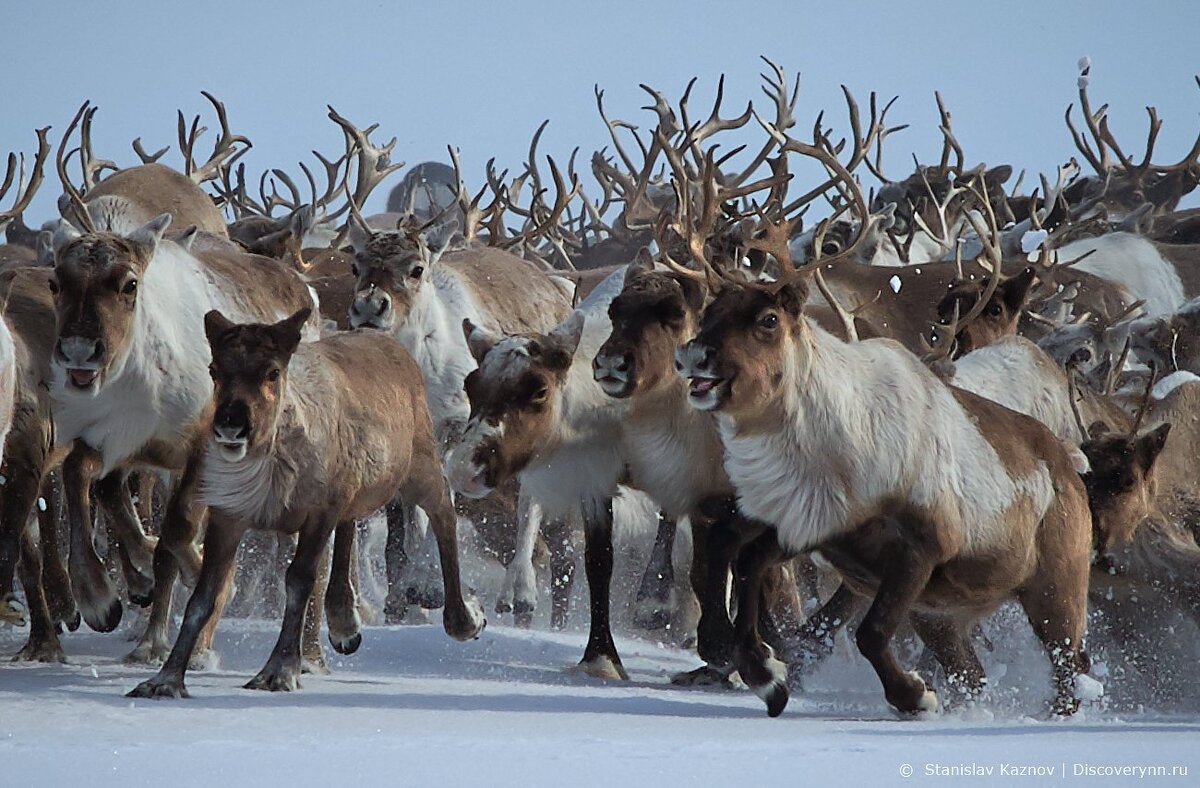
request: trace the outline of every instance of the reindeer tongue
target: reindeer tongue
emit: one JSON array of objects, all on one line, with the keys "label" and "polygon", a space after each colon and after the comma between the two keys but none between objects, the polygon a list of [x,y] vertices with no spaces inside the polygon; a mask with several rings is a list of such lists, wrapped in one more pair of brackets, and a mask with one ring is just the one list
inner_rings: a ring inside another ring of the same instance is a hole
[{"label": "reindeer tongue", "polygon": [[706,393],[716,385],[718,380],[710,378],[692,378],[690,382],[690,393],[694,395]]},{"label": "reindeer tongue", "polygon": [[98,374],[96,370],[70,369],[68,373],[73,383],[79,387],[86,387],[92,385]]}]

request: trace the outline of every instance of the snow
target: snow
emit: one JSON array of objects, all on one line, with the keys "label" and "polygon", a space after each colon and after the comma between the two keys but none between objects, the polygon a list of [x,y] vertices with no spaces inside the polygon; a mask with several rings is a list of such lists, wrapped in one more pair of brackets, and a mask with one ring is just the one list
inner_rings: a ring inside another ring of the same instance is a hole
[{"label": "snow", "polygon": [[[581,655],[583,632],[548,633],[491,625],[476,642],[455,644],[436,626],[368,627],[359,654],[331,659],[329,676],[305,676],[298,692],[271,694],[239,689],[265,660],[278,629],[273,621],[225,620],[215,643],[224,663],[217,671],[189,674],[189,701],[129,700],[122,695],[151,671],[119,663],[130,644],[118,634],[74,633],[64,639],[71,665],[4,665],[0,670],[0,772],[6,785],[86,783],[90,786],[161,784],[167,774],[171,785],[313,785],[338,780],[354,784],[525,785],[766,784],[911,784],[942,768],[993,767],[972,784],[1011,785],[1001,765],[1046,765],[1069,778],[1076,764],[1189,766],[1192,774],[1200,773],[1195,743],[1200,723],[1195,715],[1102,712],[1089,707],[1069,721],[1046,721],[1039,712],[1007,712],[1004,701],[902,721],[889,712],[870,669],[843,645],[779,719],[768,719],[760,701],[747,691],[679,689],[668,685],[669,674],[697,664],[690,653],[629,638],[617,639],[632,680],[606,683],[566,672]],[[988,666],[1003,699],[1015,672]],[[0,631],[0,652],[12,653],[26,633]],[[901,770],[907,764],[917,776],[907,782]]]},{"label": "snow", "polygon": [[1174,390],[1185,383],[1196,381],[1200,381],[1200,377],[1191,372],[1185,370],[1181,370],[1170,374],[1160,379],[1154,386],[1152,390],[1152,397],[1156,400],[1161,400],[1167,397]]},{"label": "snow", "polygon": [[902,281],[898,275],[893,275],[889,280],[889,284],[894,293],[899,293],[902,285]]}]

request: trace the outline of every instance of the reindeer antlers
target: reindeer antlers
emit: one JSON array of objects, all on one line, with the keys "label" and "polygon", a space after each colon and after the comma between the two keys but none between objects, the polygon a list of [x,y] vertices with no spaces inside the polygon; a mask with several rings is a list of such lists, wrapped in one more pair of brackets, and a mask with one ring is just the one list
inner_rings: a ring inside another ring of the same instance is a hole
[{"label": "reindeer antlers", "polygon": [[28,207],[44,178],[44,166],[48,158],[51,147],[47,137],[49,126],[36,131],[38,142],[38,149],[32,166],[29,172],[29,180],[26,182],[25,157],[24,153],[19,154],[9,153],[4,179],[0,186],[0,200],[5,196],[15,180],[17,188],[13,206],[5,211],[0,211],[0,231],[2,231]]}]

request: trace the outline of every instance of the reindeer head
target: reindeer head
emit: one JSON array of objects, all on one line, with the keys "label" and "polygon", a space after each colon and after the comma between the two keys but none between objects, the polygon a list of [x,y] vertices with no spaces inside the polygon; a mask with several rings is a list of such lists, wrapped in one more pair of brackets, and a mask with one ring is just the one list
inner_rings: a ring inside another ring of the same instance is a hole
[{"label": "reindeer head", "polygon": [[563,393],[575,351],[581,338],[584,322],[582,313],[576,311],[550,333],[504,336],[493,334],[464,319],[463,328],[469,348],[480,366],[466,377],[464,386],[470,405],[470,417],[463,436],[447,459],[448,477],[453,489],[468,497],[482,498],[524,469],[540,446],[545,445],[561,416]]},{"label": "reindeer head", "polygon": [[[1019,274],[1001,281],[996,287],[987,304],[975,319],[960,326],[955,338],[956,346],[954,354],[956,358],[993,342],[1002,337],[1016,334],[1018,322],[1027,297],[1036,276],[1033,268],[1026,268]],[[938,304],[937,311],[939,322],[947,326],[954,320],[954,316],[968,314],[988,288],[989,276],[973,280],[957,280]]]},{"label": "reindeer head", "polygon": [[106,232],[81,233],[64,219],[53,238],[54,270],[50,283],[56,306],[57,336],[51,364],[56,378],[61,380],[64,390],[96,395],[110,377],[119,372],[128,356],[138,305],[139,282],[154,259],[164,232],[171,222],[171,215],[165,212],[127,236]]},{"label": "reindeer head", "polygon": [[1111,433],[1100,422],[1089,428],[1090,437],[1081,447],[1089,459],[1090,471],[1083,475],[1093,518],[1097,547],[1103,553],[1129,542],[1137,528],[1152,512],[1157,488],[1154,470],[1155,462],[1165,445],[1171,427],[1169,423],[1138,435]]},{"label": "reindeer head", "polygon": [[1155,363],[1159,369],[1170,371],[1185,370],[1195,372],[1200,370],[1200,299],[1192,299],[1171,316],[1156,318],[1144,318],[1131,321],[1129,328],[1130,346],[1132,352],[1145,363]]},{"label": "reindeer head", "polygon": [[356,328],[365,326],[389,330],[404,324],[423,288],[429,288],[434,269],[457,229],[457,221],[427,229],[372,232],[351,222],[350,241],[356,255],[353,271],[357,279],[355,299],[350,307],[350,324]]},{"label": "reindeer head", "polygon": [[805,333],[808,329],[802,318],[802,307],[808,296],[808,285],[796,280],[777,289],[729,287],[720,291],[704,313],[698,336],[675,351],[676,372],[689,381],[688,403],[698,410],[723,412],[741,419],[751,418],[769,403],[783,398],[790,385],[789,368],[798,358],[802,364],[807,360]]},{"label": "reindeer head", "polygon": [[214,410],[211,442],[223,458],[232,462],[240,461],[252,452],[271,445],[284,396],[289,362],[300,341],[302,329],[312,310],[306,308],[275,324],[235,324],[214,309],[205,315],[205,332],[213,355],[210,370],[214,385]]},{"label": "reindeer head", "polygon": [[608,306],[613,331],[593,360],[593,376],[603,391],[613,398],[627,398],[639,393],[652,393],[673,382],[672,361],[674,349],[694,334],[706,295],[706,289],[701,283],[671,272],[655,271],[649,257],[641,257],[626,270],[623,290]]}]

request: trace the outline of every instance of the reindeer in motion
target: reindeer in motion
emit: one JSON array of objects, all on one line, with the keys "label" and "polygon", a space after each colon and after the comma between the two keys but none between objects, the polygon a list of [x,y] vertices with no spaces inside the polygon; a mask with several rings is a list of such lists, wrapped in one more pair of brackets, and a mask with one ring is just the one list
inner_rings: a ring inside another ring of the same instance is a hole
[{"label": "reindeer in motion", "polygon": [[[757,614],[764,571],[790,553],[816,550],[840,572],[852,591],[873,601],[856,635],[858,648],[877,671],[889,703],[904,713],[936,708],[938,699],[918,675],[904,671],[889,648],[891,640],[906,617],[942,663],[952,682],[973,693],[981,689],[984,673],[967,637],[973,623],[1010,597],[1017,597],[1052,659],[1056,693],[1053,711],[1068,715],[1078,707],[1073,695],[1073,676],[1089,667],[1083,648],[1092,524],[1076,458],[1040,423],[941,382],[911,353],[887,339],[848,344],[830,335],[805,314],[809,277],[854,252],[857,241],[840,254],[795,267],[786,244],[793,218],[766,219],[766,237],[759,243],[779,265],[780,279],[771,285],[749,285],[723,274],[709,263],[703,237],[693,238],[690,255],[701,270],[678,267],[694,276],[724,276],[724,285],[704,312],[697,336],[676,352],[676,371],[689,382],[688,403],[698,410],[716,413],[726,464],[743,515],[770,525],[741,551],[736,662],[743,679],[765,700],[770,716],[781,714],[788,700],[783,667],[758,635]],[[868,212],[860,191],[825,139],[805,145],[766,125],[785,151],[815,158],[833,174],[848,204],[864,219]]]},{"label": "reindeer in motion", "polygon": [[135,697],[186,697],[183,674],[200,633],[215,612],[217,597],[247,527],[298,533],[297,551],[286,577],[286,606],[280,637],[265,667],[245,686],[250,689],[291,690],[298,688],[305,611],[330,535],[337,531],[332,577],[326,596],[331,642],[341,653],[352,653],[362,641],[351,578],[354,521],[382,508],[397,492],[427,511],[437,538],[445,587],[444,629],[459,641],[475,638],[486,623],[476,601],[464,598],[460,585],[455,516],[441,471],[418,368],[407,352],[391,338],[379,332],[352,332],[301,345],[301,329],[310,314],[305,308],[279,323],[236,325],[214,309],[205,316],[205,331],[213,354],[214,408],[212,425],[199,482],[201,499],[210,509],[201,571],[179,636],[161,672],[129,693]]}]

